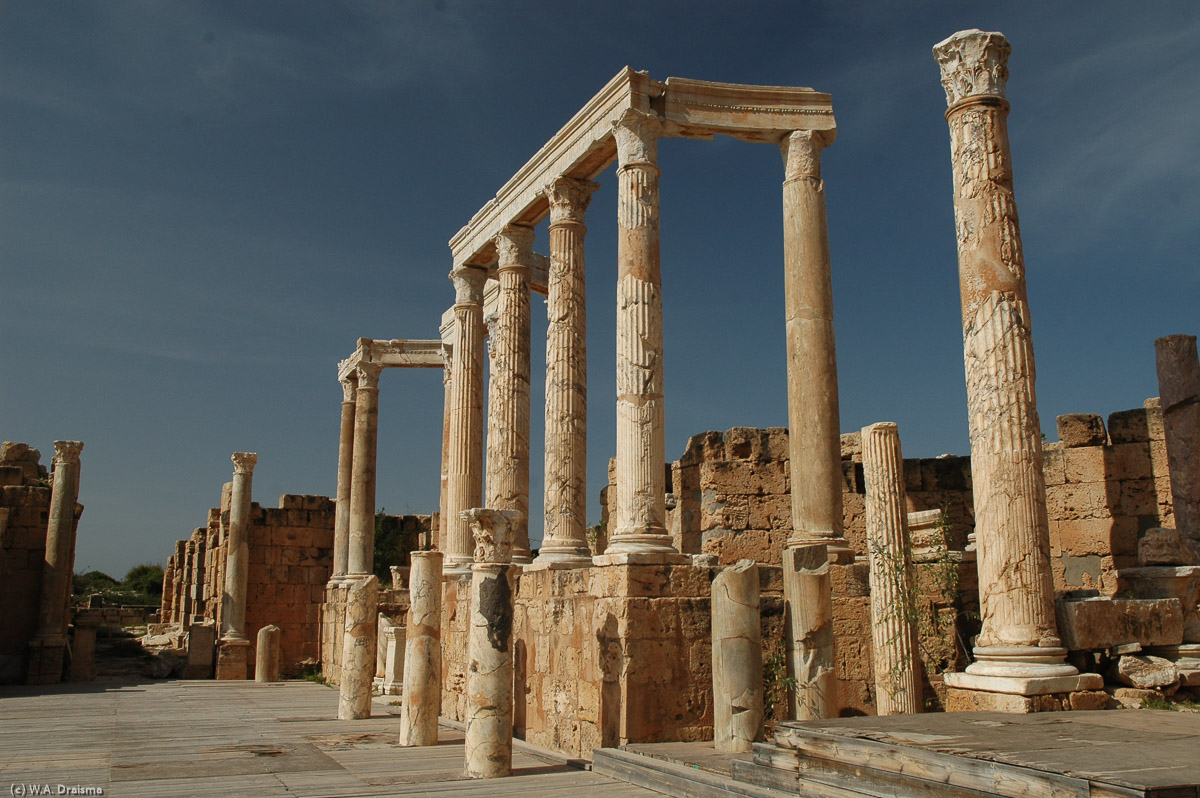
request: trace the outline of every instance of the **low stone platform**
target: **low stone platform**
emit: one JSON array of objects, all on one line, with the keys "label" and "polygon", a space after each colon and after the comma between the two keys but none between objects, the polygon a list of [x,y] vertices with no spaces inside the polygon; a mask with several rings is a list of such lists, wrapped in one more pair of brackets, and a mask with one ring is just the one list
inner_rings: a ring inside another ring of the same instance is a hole
[{"label": "low stone platform", "polygon": [[[6,795],[61,794],[100,794],[114,796],[293,796],[299,797],[452,795],[458,798],[505,796],[595,795],[604,798],[653,798],[654,793],[577,767],[517,741],[511,778],[470,781],[463,778],[464,756],[461,731],[445,724],[440,728],[440,745],[422,748],[399,748],[399,707],[391,705],[392,697],[376,698],[370,720],[337,721],[338,691],[309,682],[125,681],[38,687],[0,687],[0,791]],[[59,792],[59,787],[100,789],[104,792]]]}]

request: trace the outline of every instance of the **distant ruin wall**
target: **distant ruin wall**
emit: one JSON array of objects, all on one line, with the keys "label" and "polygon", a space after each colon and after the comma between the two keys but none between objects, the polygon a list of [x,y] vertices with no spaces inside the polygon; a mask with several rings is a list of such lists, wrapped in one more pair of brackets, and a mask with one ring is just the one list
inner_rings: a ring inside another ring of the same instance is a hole
[{"label": "distant ruin wall", "polygon": [[0,651],[0,684],[25,683],[28,642],[36,631],[40,604],[51,491],[46,468],[40,465],[38,451],[17,443],[13,449],[6,443],[4,460],[0,460],[0,591]]}]

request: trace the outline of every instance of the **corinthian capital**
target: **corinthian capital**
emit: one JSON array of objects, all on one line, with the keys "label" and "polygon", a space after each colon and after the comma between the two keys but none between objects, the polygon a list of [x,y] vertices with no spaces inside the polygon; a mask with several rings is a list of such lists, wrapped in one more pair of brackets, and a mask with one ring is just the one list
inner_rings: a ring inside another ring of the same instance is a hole
[{"label": "corinthian capital", "polygon": [[1000,32],[984,32],[976,29],[958,32],[934,46],[933,53],[941,71],[941,81],[946,93],[948,107],[965,99],[978,96],[1004,97],[1006,80],[1008,76],[1007,63],[1012,47]]},{"label": "corinthian capital", "polygon": [[236,452],[231,455],[231,459],[234,464],[234,470],[235,474],[252,474],[257,461],[257,454],[248,452]]},{"label": "corinthian capital", "polygon": [[53,464],[78,464],[80,460],[80,453],[84,445],[81,441],[54,441],[55,453],[53,459]]},{"label": "corinthian capital", "polygon": [[512,528],[522,515],[518,512],[511,510],[499,510],[488,508],[472,508],[460,512],[460,518],[469,523],[475,542],[474,559],[475,563],[511,563],[513,541]]},{"label": "corinthian capital", "polygon": [[535,234],[532,228],[520,225],[508,225],[502,229],[495,239],[498,255],[498,268],[502,269],[518,267],[528,267],[531,259],[533,242]]},{"label": "corinthian capital", "polygon": [[340,381],[343,392],[343,401],[354,401],[357,387],[357,374],[351,374]]},{"label": "corinthian capital", "polygon": [[483,289],[486,278],[486,270],[474,267],[462,266],[454,269],[449,275],[454,284],[456,299],[456,304],[481,304],[483,300]]},{"label": "corinthian capital", "polygon": [[586,209],[590,201],[591,196],[599,187],[598,183],[559,176],[551,181],[545,191],[550,209],[550,225],[566,222],[584,223]]},{"label": "corinthian capital", "polygon": [[379,377],[381,372],[381,366],[376,363],[366,363],[360,362],[356,368],[357,383],[359,388],[368,388],[377,389]]},{"label": "corinthian capital", "polygon": [[780,146],[785,166],[785,181],[805,177],[820,179],[820,156],[824,143],[819,133],[809,130],[791,132],[781,140]]},{"label": "corinthian capital", "polygon": [[657,115],[628,108],[619,119],[613,122],[613,130],[617,148],[619,165],[623,166],[635,163],[643,163],[656,164],[658,138],[661,131],[661,121]]}]

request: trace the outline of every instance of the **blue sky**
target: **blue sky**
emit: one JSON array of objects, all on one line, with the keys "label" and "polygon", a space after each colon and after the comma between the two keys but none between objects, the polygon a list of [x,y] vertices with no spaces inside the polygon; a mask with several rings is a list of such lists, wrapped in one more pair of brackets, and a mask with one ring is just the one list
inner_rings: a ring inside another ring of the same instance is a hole
[{"label": "blue sky", "polygon": [[[280,493],[334,493],[340,392],[335,369],[359,338],[435,338],[441,313],[453,300],[447,242],[520,166],[626,63],[653,76],[813,87],[832,94],[840,133],[825,158],[843,432],[883,419],[898,422],[906,456],[968,452],[945,100],[930,47],[958,29],[1001,30],[1013,44],[1008,90],[1016,191],[1027,263],[1043,428],[1053,440],[1056,414],[1125,410],[1156,394],[1153,339],[1200,328],[1200,3],[501,2],[8,2],[0,11],[0,437],[36,445],[48,462],[54,438],[84,440],[77,567],[122,573],[137,562],[165,561],[174,542],[202,523],[232,471],[231,451],[258,451],[254,500],[273,507]],[[660,147],[668,458],[679,457],[689,436],[709,429],[786,424],[779,153],[774,147],[721,140],[665,140]],[[391,512],[429,513],[437,507],[442,390],[440,372],[397,369],[381,378],[378,504]],[[599,518],[598,495],[615,448],[615,175],[608,171],[588,213],[589,522]],[[545,318],[535,302],[531,534],[539,537]],[[547,252],[544,223],[534,248]]]}]

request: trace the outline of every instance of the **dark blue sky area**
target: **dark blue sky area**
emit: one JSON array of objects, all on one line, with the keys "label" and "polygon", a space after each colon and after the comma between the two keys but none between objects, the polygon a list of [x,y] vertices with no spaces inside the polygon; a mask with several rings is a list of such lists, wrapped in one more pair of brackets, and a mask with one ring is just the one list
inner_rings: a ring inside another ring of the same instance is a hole
[{"label": "dark blue sky area", "polygon": [[[165,561],[174,542],[202,523],[232,471],[231,451],[258,451],[254,499],[273,507],[280,493],[334,493],[340,390],[334,369],[360,338],[433,338],[452,298],[448,241],[521,165],[625,64],[665,77],[811,87],[833,95],[839,139],[824,155],[834,286],[843,432],[880,420],[897,421],[909,457],[968,451],[945,99],[930,47],[958,29],[1002,30],[1012,43],[1010,133],[1031,300],[1042,426],[1052,440],[1056,414],[1126,410],[1155,394],[1153,339],[1200,328],[1200,190],[1200,5],[1193,3],[979,3],[327,2],[7,2],[0,9],[0,437],[37,445],[48,462],[54,438],[84,440],[77,568],[121,572],[141,561]],[[780,160],[775,147],[721,140],[666,140],[660,145],[668,457],[679,457],[689,436],[708,429],[785,424]],[[406,369],[381,378],[378,503],[392,512],[431,512],[437,506],[442,390],[440,373]],[[598,494],[615,448],[615,177],[609,171],[588,212],[589,521],[599,520]],[[531,532],[539,537],[545,316],[535,302]],[[535,248],[547,252],[544,224]]]}]

